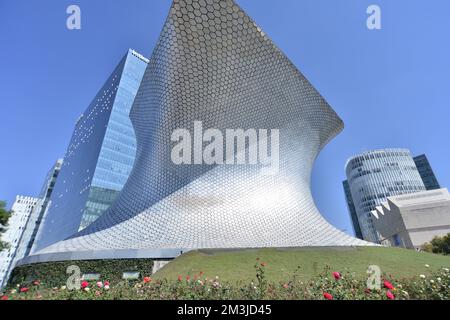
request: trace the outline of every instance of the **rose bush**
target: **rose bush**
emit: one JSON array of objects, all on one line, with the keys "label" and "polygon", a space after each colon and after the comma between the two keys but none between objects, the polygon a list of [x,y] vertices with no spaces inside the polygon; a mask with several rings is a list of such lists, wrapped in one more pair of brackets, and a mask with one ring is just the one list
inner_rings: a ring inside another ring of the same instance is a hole
[{"label": "rose bush", "polygon": [[146,276],[139,282],[119,281],[115,282],[105,281],[91,282],[83,281],[79,290],[69,290],[64,286],[50,288],[37,279],[31,282],[34,286],[19,285],[14,289],[10,289],[0,295],[0,301],[13,300],[147,300],[258,300],[264,299],[285,300],[412,300],[416,299],[435,300],[450,300],[450,273],[448,267],[437,271],[426,270],[429,272],[411,278],[397,279],[385,274],[378,288],[367,288],[367,280],[347,271],[332,271],[329,267],[309,281],[300,281],[298,276],[301,270],[297,270],[289,280],[281,283],[271,283],[266,277],[266,268],[270,268],[269,264],[257,261],[254,267],[256,274],[255,281],[245,284],[241,283],[235,284],[220,281],[219,276],[209,280],[202,272],[194,275],[181,275],[172,281],[168,280],[156,280]]}]

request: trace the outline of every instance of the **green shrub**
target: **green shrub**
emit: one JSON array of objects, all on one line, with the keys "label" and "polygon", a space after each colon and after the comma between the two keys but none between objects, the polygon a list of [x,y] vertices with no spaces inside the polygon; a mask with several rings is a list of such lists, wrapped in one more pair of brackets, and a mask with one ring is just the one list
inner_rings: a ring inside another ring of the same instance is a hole
[{"label": "green shrub", "polygon": [[37,280],[42,283],[51,288],[55,287],[59,287],[65,284],[70,275],[66,272],[68,266],[74,265],[80,268],[81,274],[92,273],[96,273],[100,274],[100,280],[106,280],[117,283],[122,280],[123,272],[140,272],[140,280],[144,277],[152,275],[153,264],[153,260],[147,259],[122,259],[118,260],[95,260],[73,261],[51,262],[36,264],[19,266],[14,269],[8,283],[8,288],[13,288],[19,285],[24,285],[29,284]]},{"label": "green shrub", "polygon": [[438,237],[438,236],[434,237],[431,243],[425,243],[422,247],[423,250],[427,252],[444,255],[450,255],[450,233],[442,237]]}]

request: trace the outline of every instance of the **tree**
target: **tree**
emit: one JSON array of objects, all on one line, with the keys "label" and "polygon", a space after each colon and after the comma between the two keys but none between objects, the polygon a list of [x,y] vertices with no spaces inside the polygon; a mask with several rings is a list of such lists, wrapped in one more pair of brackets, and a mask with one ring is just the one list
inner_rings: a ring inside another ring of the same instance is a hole
[{"label": "tree", "polygon": [[427,243],[422,246],[422,248],[424,251],[445,255],[450,255],[450,233],[442,237],[440,237],[436,236],[431,242],[432,243]]},{"label": "tree", "polygon": [[5,232],[8,221],[11,215],[11,212],[7,210],[6,209],[6,204],[4,201],[0,201],[0,251],[6,248],[7,248],[7,243],[5,243],[1,241],[1,234]]}]

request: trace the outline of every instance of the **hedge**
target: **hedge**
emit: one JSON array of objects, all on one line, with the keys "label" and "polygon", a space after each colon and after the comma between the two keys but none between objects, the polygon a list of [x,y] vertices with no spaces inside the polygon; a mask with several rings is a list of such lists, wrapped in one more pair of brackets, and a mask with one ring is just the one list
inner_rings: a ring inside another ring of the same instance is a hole
[{"label": "hedge", "polygon": [[25,283],[30,283],[37,280],[45,284],[49,287],[58,287],[65,284],[71,274],[67,274],[67,268],[74,265],[80,268],[81,274],[96,273],[100,274],[100,280],[105,281],[105,280],[117,282],[122,281],[123,272],[140,272],[140,280],[144,277],[152,274],[153,264],[153,260],[149,259],[117,259],[115,260],[84,260],[72,261],[50,262],[35,264],[24,265],[16,267],[12,273],[8,283],[7,288],[12,288]]}]

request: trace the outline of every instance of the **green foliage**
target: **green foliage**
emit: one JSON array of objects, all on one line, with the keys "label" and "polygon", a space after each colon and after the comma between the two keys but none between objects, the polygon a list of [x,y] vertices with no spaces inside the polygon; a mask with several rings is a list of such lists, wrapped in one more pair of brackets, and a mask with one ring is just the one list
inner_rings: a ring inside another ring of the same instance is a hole
[{"label": "green foliage", "polygon": [[421,249],[425,252],[432,253],[433,253],[433,245],[430,243],[427,243],[423,244]]},{"label": "green foliage", "polygon": [[422,246],[422,249],[427,252],[431,252],[437,254],[446,255],[450,255],[450,233],[442,237],[436,237],[430,242],[432,243],[427,243]]},{"label": "green foliage", "polygon": [[7,211],[6,208],[6,204],[4,201],[0,201],[0,251],[8,247],[7,243],[1,241],[1,234],[5,232],[8,221],[11,215],[11,212]]},{"label": "green foliage", "polygon": [[7,223],[11,214],[10,213],[10,212],[6,210],[6,202],[2,201],[0,201],[0,224],[4,226],[8,224]]},{"label": "green foliage", "polygon": [[15,287],[19,284],[24,286],[37,281],[44,283],[49,287],[59,287],[66,283],[71,274],[67,274],[67,267],[73,265],[78,266],[82,274],[91,273],[99,273],[101,276],[100,280],[118,282],[122,280],[123,272],[140,272],[141,278],[151,275],[153,267],[153,260],[147,259],[122,259],[118,260],[97,260],[50,262],[16,267],[13,271],[8,284],[9,289]]},{"label": "green foliage", "polygon": [[449,269],[445,268],[435,271],[428,268],[426,273],[412,277],[396,279],[387,275],[383,275],[381,286],[374,289],[368,289],[365,279],[356,276],[350,271],[334,272],[328,267],[308,281],[304,282],[297,277],[296,272],[287,282],[270,282],[266,277],[266,271],[270,269],[270,265],[258,261],[255,267],[257,281],[246,284],[235,284],[223,281],[216,277],[210,280],[200,272],[192,277],[179,275],[176,279],[155,280],[148,277],[138,282],[111,281],[105,282],[90,282],[85,284],[84,288],[70,291],[62,284],[51,289],[45,282],[33,282],[29,284],[21,284],[4,292],[3,297],[0,293],[1,300],[171,300],[317,300],[418,300],[450,300],[450,274]]}]

